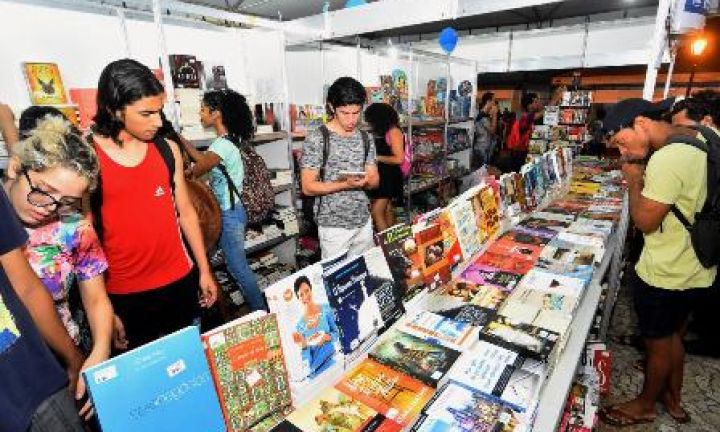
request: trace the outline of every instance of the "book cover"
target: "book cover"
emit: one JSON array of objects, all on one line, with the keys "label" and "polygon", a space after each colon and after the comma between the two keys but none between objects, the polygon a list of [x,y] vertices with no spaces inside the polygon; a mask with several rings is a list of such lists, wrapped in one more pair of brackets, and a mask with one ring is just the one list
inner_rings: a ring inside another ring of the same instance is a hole
[{"label": "book cover", "polygon": [[264,290],[270,311],[277,315],[281,341],[290,379],[297,386],[314,382],[339,362],[343,362],[339,347],[340,332],[336,324],[335,317],[327,298],[322,273],[322,265],[318,263],[305,268],[294,274],[272,285]]},{"label": "book cover", "polygon": [[535,261],[531,259],[524,258],[524,255],[510,256],[503,253],[499,253],[489,250],[481,255],[476,262],[477,264],[485,266],[492,267],[512,273],[523,275],[529,272],[534,267]]},{"label": "book cover", "polygon": [[292,432],[297,431],[308,432],[398,432],[402,429],[399,424],[386,418],[375,410],[349,395],[343,393],[333,387],[329,387],[323,391],[319,397],[300,407],[290,414],[285,421],[276,427],[273,431],[282,432]]},{"label": "book cover", "polygon": [[516,302],[528,304],[537,307],[539,311],[546,310],[557,311],[567,315],[572,315],[578,303],[578,298],[575,296],[549,292],[533,289],[529,289],[526,287],[520,287],[509,296],[508,302]]},{"label": "book cover", "polygon": [[425,410],[425,415],[413,431],[442,432],[446,431],[459,432],[514,432],[522,430],[520,421],[516,413],[499,403],[467,387],[454,383],[447,383],[434,397]]},{"label": "book cover", "polygon": [[546,362],[553,352],[559,337],[557,333],[528,324],[515,322],[503,316],[498,316],[495,320],[483,328],[480,333],[480,338],[497,345],[508,347],[526,357],[535,359]]},{"label": "book cover", "polygon": [[497,310],[507,297],[507,292],[500,288],[492,285],[480,285],[477,293],[471,300],[471,304],[483,307],[485,308]]},{"label": "book cover", "polygon": [[[496,253],[513,257],[519,260],[525,260],[535,262],[542,252],[543,246],[533,243],[532,241],[527,243],[523,242],[518,242],[513,239],[517,236],[509,235],[504,235],[495,242],[490,245],[488,252]],[[528,240],[524,236],[518,236],[523,240]]]},{"label": "book cover", "polygon": [[460,279],[472,282],[481,286],[493,286],[510,293],[517,285],[521,279],[522,275],[483,265],[476,262],[472,264],[461,274]]},{"label": "book cover", "polygon": [[512,172],[513,189],[515,193],[515,200],[519,204],[521,212],[527,212],[529,208],[526,199],[524,179],[520,173]]},{"label": "book cover", "polygon": [[173,86],[176,88],[192,88],[199,89],[200,85],[201,67],[195,56],[191,55],[170,54],[169,57]]},{"label": "book cover", "polygon": [[417,245],[410,226],[406,224],[398,224],[381,232],[376,234],[377,242],[381,245],[394,280],[400,284],[403,302],[407,302],[417,295],[424,287],[424,283],[422,277],[421,267],[410,258],[417,252]]},{"label": "book cover", "polygon": [[415,336],[429,342],[446,346],[461,351],[473,343],[477,339],[476,330],[470,324],[427,311],[420,311],[407,315],[399,323],[398,329],[404,332]]},{"label": "book cover", "polygon": [[493,320],[497,314],[496,310],[472,304],[468,304],[455,309],[445,311],[438,313],[444,316],[451,318],[457,321],[464,322],[476,327],[481,328],[483,327]]},{"label": "book cover", "polygon": [[462,252],[464,259],[471,259],[482,249],[484,238],[476,223],[475,216],[471,202],[461,197],[452,203],[447,209],[454,226]]},{"label": "book cover", "polygon": [[447,260],[449,264],[451,272],[458,268],[458,267],[463,261],[463,256],[462,249],[460,245],[457,233],[448,209],[444,208],[438,216],[437,221],[439,225],[443,236],[444,246],[446,253]]},{"label": "book cover", "polygon": [[203,334],[202,338],[225,419],[228,431],[243,431],[254,425],[273,413],[292,404],[288,377],[275,313],[249,319],[241,318]]},{"label": "book cover", "polygon": [[22,65],[29,92],[31,103],[34,105],[62,105],[67,103],[67,98],[57,63],[25,62]]},{"label": "book cover", "polygon": [[570,226],[571,222],[553,219],[549,219],[531,216],[520,223],[520,226],[527,228],[539,230],[549,230],[557,232],[561,232],[566,230]]},{"label": "book cover", "polygon": [[324,272],[323,276],[328,300],[340,335],[340,345],[344,354],[348,355],[358,349],[365,340],[378,333],[385,325],[377,298],[373,296],[371,290],[375,288],[370,280],[368,268],[364,257],[360,256],[348,260]]},{"label": "book cover", "polygon": [[438,386],[460,355],[458,351],[439,345],[430,343],[411,335],[392,328],[386,334],[384,338],[378,342],[373,351],[369,354],[371,358],[398,371],[411,376],[434,388]]},{"label": "book cover", "polygon": [[516,243],[543,246],[547,245],[557,234],[556,231],[544,229],[534,229],[521,226],[517,226],[503,235],[506,236]]},{"label": "book cover", "polygon": [[587,281],[585,280],[551,273],[538,269],[532,269],[524,278],[521,282],[520,286],[527,289],[538,290],[547,293],[557,294],[571,297],[582,298]]},{"label": "book cover", "polygon": [[83,376],[96,411],[103,432],[146,431],[175,431],[179,430],[224,431],[225,425],[210,371],[203,349],[198,328],[193,325],[101,363],[84,371]]},{"label": "book cover", "polygon": [[411,377],[379,363],[371,359],[366,359],[342,378],[335,386],[338,390],[363,403],[393,421],[404,427],[411,425],[434,393],[434,389]]},{"label": "book cover", "polygon": [[71,88],[69,90],[71,102],[78,107],[80,126],[81,130],[87,130],[92,126],[97,110],[97,89],[93,88]]},{"label": "book cover", "polygon": [[380,330],[382,332],[398,320],[404,313],[401,288],[394,278],[381,248],[376,246],[363,253],[363,257],[368,271],[368,276],[366,282],[367,290],[369,295],[374,297],[378,305],[384,325]]},{"label": "book cover", "polygon": [[457,308],[467,304],[473,299],[480,290],[480,288],[477,284],[461,279],[452,279],[449,283],[439,290],[433,293],[428,296],[425,309],[432,312],[439,312]]},{"label": "book cover", "polygon": [[270,432],[276,430],[275,428],[284,421],[287,416],[293,411],[293,407],[291,406],[286,406],[279,410],[264,418],[259,422],[254,425],[248,429],[248,432]]},{"label": "book cover", "polygon": [[552,273],[588,280],[592,278],[594,266],[597,262],[596,258],[596,254],[602,252],[591,246],[577,244],[568,242],[559,238],[551,241],[543,250],[536,265],[536,267]]},{"label": "book cover", "polygon": [[414,265],[421,268],[424,282],[430,291],[434,291],[442,286],[450,280],[451,275],[445,243],[440,225],[436,223],[431,223],[425,226],[419,225],[414,225],[413,228],[417,249],[415,253],[411,255]]}]

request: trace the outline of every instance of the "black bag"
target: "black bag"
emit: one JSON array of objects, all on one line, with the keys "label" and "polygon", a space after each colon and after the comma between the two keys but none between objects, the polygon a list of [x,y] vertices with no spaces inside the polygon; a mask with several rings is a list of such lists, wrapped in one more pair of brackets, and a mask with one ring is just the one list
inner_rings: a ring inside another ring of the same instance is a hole
[{"label": "black bag", "polygon": [[699,261],[704,267],[709,268],[720,263],[720,136],[710,128],[702,126],[692,128],[701,133],[706,143],[694,137],[683,135],[675,135],[668,138],[668,143],[681,143],[693,146],[705,152],[707,156],[707,198],[700,212],[695,214],[694,223],[690,222],[674,204],[671,209],[673,213],[689,232],[693,248]]},{"label": "black bag", "polygon": [[[303,211],[305,214],[305,219],[317,223],[317,215],[319,212],[323,196],[303,196]],[[322,162],[319,171],[319,180],[324,183],[325,180],[325,171],[329,155],[330,141],[330,132],[326,125],[323,125],[318,128],[323,136]],[[367,132],[360,130],[364,146],[364,162],[366,162],[369,151],[370,141]]]}]

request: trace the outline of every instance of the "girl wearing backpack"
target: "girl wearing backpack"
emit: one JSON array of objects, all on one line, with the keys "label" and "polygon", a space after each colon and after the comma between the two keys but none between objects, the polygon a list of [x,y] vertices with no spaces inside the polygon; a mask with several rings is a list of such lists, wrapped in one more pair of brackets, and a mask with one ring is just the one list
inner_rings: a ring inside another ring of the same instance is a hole
[{"label": "girl wearing backpack", "polygon": [[178,144],[156,137],[162,125],[161,113],[165,99],[164,88],[148,67],[132,59],[122,59],[110,63],[102,72],[98,83],[97,114],[90,139],[98,155],[100,173],[99,186],[91,199],[96,225],[109,265],[106,278],[106,286],[115,310],[117,338],[128,348],[134,348],[197,322],[200,316],[200,307],[210,307],[216,300],[217,286],[207,258],[197,215],[188,196]]},{"label": "girl wearing backpack", "polygon": [[218,136],[206,151],[202,152],[187,143],[182,144],[195,162],[191,169],[191,175],[200,176],[210,172],[210,184],[222,209],[222,228],[219,243],[224,255],[228,270],[239,286],[244,298],[252,310],[267,310],[263,294],[258,286],[255,275],[248,265],[244,246],[247,215],[241,199],[244,175],[244,167],[240,149],[241,144],[248,145],[253,133],[252,114],[244,96],[232,90],[214,90],[204,94],[201,104],[200,117],[203,127],[214,128]]},{"label": "girl wearing backpack", "polygon": [[377,154],[377,163],[380,180],[378,188],[366,191],[371,200],[371,214],[377,231],[382,231],[394,225],[395,221],[392,203],[394,198],[402,201],[403,194],[404,174],[401,169],[405,161],[405,139],[399,124],[399,116],[393,107],[384,103],[374,103],[365,108],[365,120],[372,128]]}]

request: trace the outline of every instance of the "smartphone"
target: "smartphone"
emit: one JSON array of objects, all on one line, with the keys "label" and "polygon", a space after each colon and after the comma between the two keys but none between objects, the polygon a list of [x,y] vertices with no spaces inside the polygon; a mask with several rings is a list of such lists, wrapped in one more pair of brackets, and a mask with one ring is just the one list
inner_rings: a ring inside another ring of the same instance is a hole
[{"label": "smartphone", "polygon": [[337,178],[341,179],[352,178],[354,177],[361,178],[366,176],[366,172],[364,171],[340,171]]}]

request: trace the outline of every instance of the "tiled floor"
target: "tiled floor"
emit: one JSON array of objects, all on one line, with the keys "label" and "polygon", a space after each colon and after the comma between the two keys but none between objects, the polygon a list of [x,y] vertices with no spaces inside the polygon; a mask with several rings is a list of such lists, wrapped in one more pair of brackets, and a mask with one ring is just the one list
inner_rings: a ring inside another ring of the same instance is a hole
[{"label": "tiled floor", "polygon": [[[669,432],[673,431],[692,432],[696,431],[711,432],[720,431],[720,360],[694,356],[687,356],[682,397],[685,408],[692,417],[691,424],[679,425],[658,405],[658,417],[654,424],[649,424],[623,428],[621,430],[631,432],[649,431]],[[642,373],[633,367],[633,363],[640,358],[640,354],[634,347],[611,342],[613,338],[632,334],[635,327],[635,317],[628,291],[624,288],[619,296],[610,330],[610,346],[613,356],[613,369],[610,395],[603,400],[604,405],[621,402],[632,398],[641,391],[643,381]],[[601,424],[599,430],[605,432],[617,431],[621,429]]]}]

